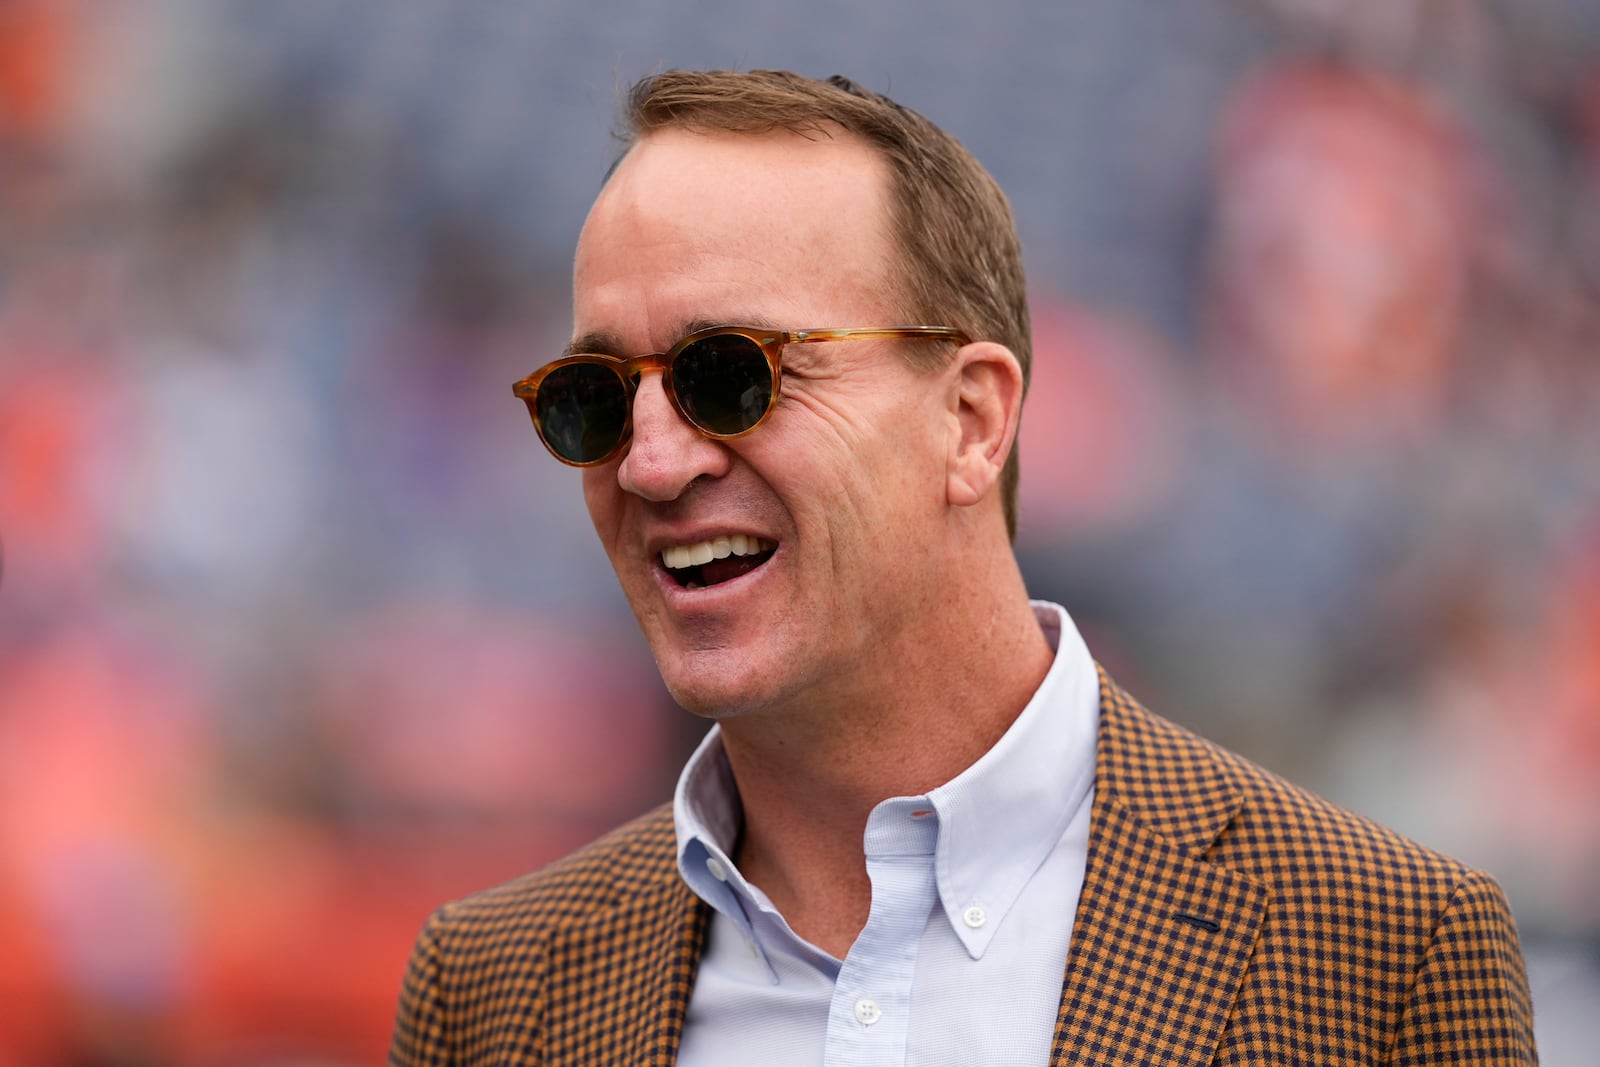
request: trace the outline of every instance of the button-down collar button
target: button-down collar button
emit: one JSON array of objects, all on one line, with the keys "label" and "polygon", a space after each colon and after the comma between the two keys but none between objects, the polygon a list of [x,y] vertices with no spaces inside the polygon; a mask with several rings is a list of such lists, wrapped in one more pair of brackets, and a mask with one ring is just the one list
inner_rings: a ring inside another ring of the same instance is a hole
[{"label": "button-down collar button", "polygon": [[962,917],[963,921],[969,928],[977,929],[983,926],[988,918],[985,909],[977,905],[971,905],[964,911]]},{"label": "button-down collar button", "polygon": [[881,1008],[873,999],[864,997],[857,1001],[854,1007],[854,1013],[857,1021],[866,1026],[870,1026],[880,1020],[882,1016]]},{"label": "button-down collar button", "polygon": [[708,871],[714,878],[720,882],[726,882],[728,878],[728,872],[724,864],[717,858],[713,856],[706,859],[706,866]]}]

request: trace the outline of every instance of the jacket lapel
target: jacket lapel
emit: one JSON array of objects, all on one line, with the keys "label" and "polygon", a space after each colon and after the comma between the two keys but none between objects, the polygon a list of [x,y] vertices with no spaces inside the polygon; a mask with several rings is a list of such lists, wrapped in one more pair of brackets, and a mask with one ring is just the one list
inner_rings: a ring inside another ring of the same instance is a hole
[{"label": "jacket lapel", "polygon": [[647,1003],[636,1006],[641,1020],[639,1052],[628,1061],[634,1067],[671,1067],[675,1064],[694,983],[703,951],[711,910],[684,886],[679,904],[661,927],[662,950],[649,981],[645,983]]},{"label": "jacket lapel", "polygon": [[1242,805],[1242,791],[1206,743],[1146,713],[1102,673],[1101,718],[1087,872],[1074,924],[1052,1061],[1056,1065],[1151,1063],[1200,1066],[1212,1061],[1269,903],[1267,890],[1246,876],[1206,861],[1205,853]]},{"label": "jacket lapel", "polygon": [[643,1067],[671,1067],[675,1060],[708,925],[709,909],[692,894],[677,873],[669,812],[658,841],[619,859],[613,882],[616,893],[613,906],[598,911],[592,920],[564,928],[548,949],[552,976],[545,1008],[545,1063],[552,1067],[589,1067],[600,1063]]}]

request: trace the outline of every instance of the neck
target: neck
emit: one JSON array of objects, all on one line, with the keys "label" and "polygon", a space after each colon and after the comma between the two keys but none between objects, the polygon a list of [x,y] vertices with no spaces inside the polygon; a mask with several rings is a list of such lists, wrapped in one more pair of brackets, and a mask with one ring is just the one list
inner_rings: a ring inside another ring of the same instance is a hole
[{"label": "neck", "polygon": [[925,612],[905,633],[886,635],[870,660],[826,692],[808,693],[804,707],[778,709],[722,722],[724,744],[740,792],[745,822],[737,859],[744,874],[764,890],[798,934],[842,958],[867,918],[871,892],[861,843],[869,814],[882,799],[924,794],[960,774],[997,742],[1032,698],[1054,656],[1036,621],[1014,562],[1007,553],[1005,573],[974,583]]}]

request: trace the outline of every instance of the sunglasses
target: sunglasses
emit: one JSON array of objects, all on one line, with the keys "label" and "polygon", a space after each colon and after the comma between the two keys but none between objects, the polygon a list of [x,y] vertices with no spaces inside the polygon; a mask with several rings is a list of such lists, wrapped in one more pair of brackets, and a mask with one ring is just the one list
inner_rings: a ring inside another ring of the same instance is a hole
[{"label": "sunglasses", "polygon": [[617,455],[630,438],[632,402],[643,371],[660,369],[664,391],[679,414],[702,434],[715,439],[735,439],[750,433],[764,422],[779,399],[782,349],[789,344],[889,338],[951,340],[965,345],[967,336],[955,328],[919,326],[782,331],[740,326],[718,326],[693,332],[664,352],[625,358],[601,354],[575,354],[556,360],[514,384],[514,394],[524,400],[544,446],[561,462],[580,467],[603,463]]}]

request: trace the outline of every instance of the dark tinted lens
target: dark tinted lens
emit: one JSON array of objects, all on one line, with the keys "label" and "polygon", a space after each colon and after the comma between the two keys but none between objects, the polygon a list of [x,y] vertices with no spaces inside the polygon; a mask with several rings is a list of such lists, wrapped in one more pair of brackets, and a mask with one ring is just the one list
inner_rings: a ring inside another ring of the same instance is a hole
[{"label": "dark tinted lens", "polygon": [[579,364],[567,365],[552,372],[540,383],[535,401],[536,413],[543,438],[551,449],[561,457],[580,463],[592,462],[603,457],[615,448],[622,437],[629,410],[629,398],[623,379],[614,371],[600,364]]},{"label": "dark tinted lens", "polygon": [[690,420],[711,433],[730,435],[748,430],[760,420],[770,404],[773,383],[771,369],[762,348],[750,339],[739,335],[728,334],[710,337],[694,343],[680,353],[671,367],[672,380],[680,405]]}]

